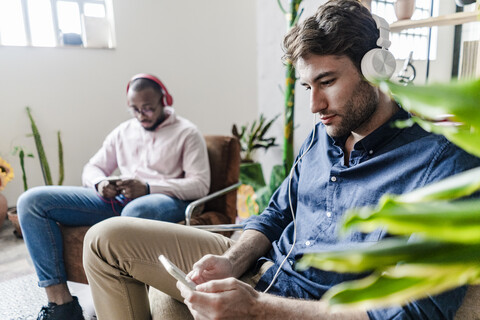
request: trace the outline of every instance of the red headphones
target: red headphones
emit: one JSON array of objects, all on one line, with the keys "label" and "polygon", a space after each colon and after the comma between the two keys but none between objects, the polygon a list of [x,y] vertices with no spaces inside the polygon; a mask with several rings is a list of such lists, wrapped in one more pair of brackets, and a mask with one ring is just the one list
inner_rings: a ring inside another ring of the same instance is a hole
[{"label": "red headphones", "polygon": [[140,73],[132,77],[132,79],[128,82],[127,87],[127,94],[132,81],[142,78],[151,80],[158,84],[161,88],[162,89],[163,97],[162,101],[164,106],[171,106],[173,103],[173,98],[169,93],[164,84],[156,77],[152,75],[144,73]]}]

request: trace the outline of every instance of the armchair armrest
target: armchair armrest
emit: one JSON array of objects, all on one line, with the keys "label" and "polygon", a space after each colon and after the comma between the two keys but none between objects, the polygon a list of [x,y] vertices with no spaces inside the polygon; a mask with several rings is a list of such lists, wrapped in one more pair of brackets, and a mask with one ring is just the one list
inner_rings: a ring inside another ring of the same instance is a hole
[{"label": "armchair armrest", "polygon": [[217,225],[190,225],[190,227],[203,230],[214,232],[222,232],[235,231],[239,231],[243,230],[244,225],[242,224],[219,224]]},{"label": "armchair armrest", "polygon": [[185,224],[189,226],[192,216],[192,214],[195,208],[196,207],[209,201],[215,198],[222,196],[227,193],[231,192],[231,191],[236,189],[242,184],[239,182],[235,184],[215,192],[208,195],[192,202],[188,205],[185,211]]}]

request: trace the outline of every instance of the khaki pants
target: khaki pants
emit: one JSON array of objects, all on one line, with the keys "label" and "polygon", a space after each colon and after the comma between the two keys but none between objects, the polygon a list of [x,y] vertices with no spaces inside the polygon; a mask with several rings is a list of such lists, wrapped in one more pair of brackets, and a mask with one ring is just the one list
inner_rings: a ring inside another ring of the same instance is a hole
[{"label": "khaki pants", "polygon": [[[179,301],[184,301],[176,287],[176,281],[163,267],[157,258],[162,253],[187,274],[192,268],[193,264],[206,254],[223,254],[229,247],[233,245],[234,241],[221,235],[176,224],[129,217],[115,217],[94,225],[87,233],[84,242],[84,266],[93,296],[97,316],[99,320],[118,319],[133,319],[137,320],[151,319],[147,285],[156,288],[171,297]],[[259,273],[247,272],[241,279],[254,287],[260,276],[266,271],[267,267],[263,265]]]}]

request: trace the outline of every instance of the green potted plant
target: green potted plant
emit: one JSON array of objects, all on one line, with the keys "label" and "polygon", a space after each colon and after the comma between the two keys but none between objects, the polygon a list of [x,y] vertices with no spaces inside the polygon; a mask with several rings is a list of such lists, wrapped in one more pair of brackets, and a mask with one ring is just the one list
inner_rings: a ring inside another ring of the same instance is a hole
[{"label": "green potted plant", "polygon": [[252,124],[242,125],[239,130],[235,123],[232,127],[232,134],[239,140],[241,149],[240,180],[243,184],[239,189],[238,200],[239,198],[239,216],[242,218],[261,212],[266,205],[264,198],[268,196],[267,194],[270,187],[266,185],[261,164],[258,162],[254,161],[254,154],[256,150],[261,149],[267,150],[273,146],[277,146],[275,137],[266,137],[265,135],[273,123],[279,116],[278,114],[269,121],[261,113],[258,120],[254,120]]},{"label": "green potted plant", "polygon": [[[53,182],[48,161],[46,155],[41,138],[41,136],[35,121],[32,115],[30,107],[26,106],[26,110],[30,123],[32,132],[31,135],[34,139],[38,157],[43,178],[45,185],[53,185]],[[33,158],[34,157],[32,153],[27,153],[24,148],[20,146],[15,146],[13,152],[14,155],[18,155],[22,172],[22,178],[24,191],[28,190],[28,185],[25,164],[25,157]],[[58,130],[57,134],[59,169],[58,185],[62,185],[64,178],[63,144],[62,144],[60,132]],[[22,237],[21,229],[18,220],[16,207],[12,207],[8,209],[8,216],[15,228],[14,232],[18,237]]]},{"label": "green potted plant", "polygon": [[[385,227],[390,234],[397,235],[395,239],[382,241],[368,248],[305,255],[297,264],[298,268],[314,267],[337,272],[369,272],[369,276],[360,280],[342,283],[330,289],[322,298],[333,308],[357,307],[362,308],[378,308],[401,304],[445,291],[465,284],[480,284],[480,198],[456,200],[480,191],[480,167],[468,171],[402,195],[384,195],[376,206],[353,209],[347,212],[343,225],[343,233],[353,228],[363,232],[369,232],[379,227]],[[413,119],[396,124],[402,126],[417,123],[425,129],[444,136],[468,152],[480,157],[480,79],[463,82],[453,81],[447,84],[438,84],[423,86],[403,86],[383,81],[379,87],[389,92],[409,111],[414,114]],[[412,234],[416,234],[416,241],[407,241]]]}]

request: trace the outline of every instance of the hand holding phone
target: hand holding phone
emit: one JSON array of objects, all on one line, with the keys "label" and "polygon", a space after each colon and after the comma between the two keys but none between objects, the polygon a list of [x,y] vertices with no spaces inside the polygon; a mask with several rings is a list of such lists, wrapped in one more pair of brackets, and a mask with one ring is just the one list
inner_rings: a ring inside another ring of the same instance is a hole
[{"label": "hand holding phone", "polygon": [[102,179],[99,183],[95,185],[95,187],[101,196],[108,199],[114,198],[116,196],[120,194],[120,190],[117,186],[117,182],[122,180],[118,177],[112,176],[114,177],[106,177]]},{"label": "hand holding phone", "polygon": [[158,258],[168,272],[176,279],[181,282],[192,290],[196,290],[196,284],[192,281],[186,278],[186,274],[180,269],[175,265],[167,258],[163,255],[160,255]]}]

